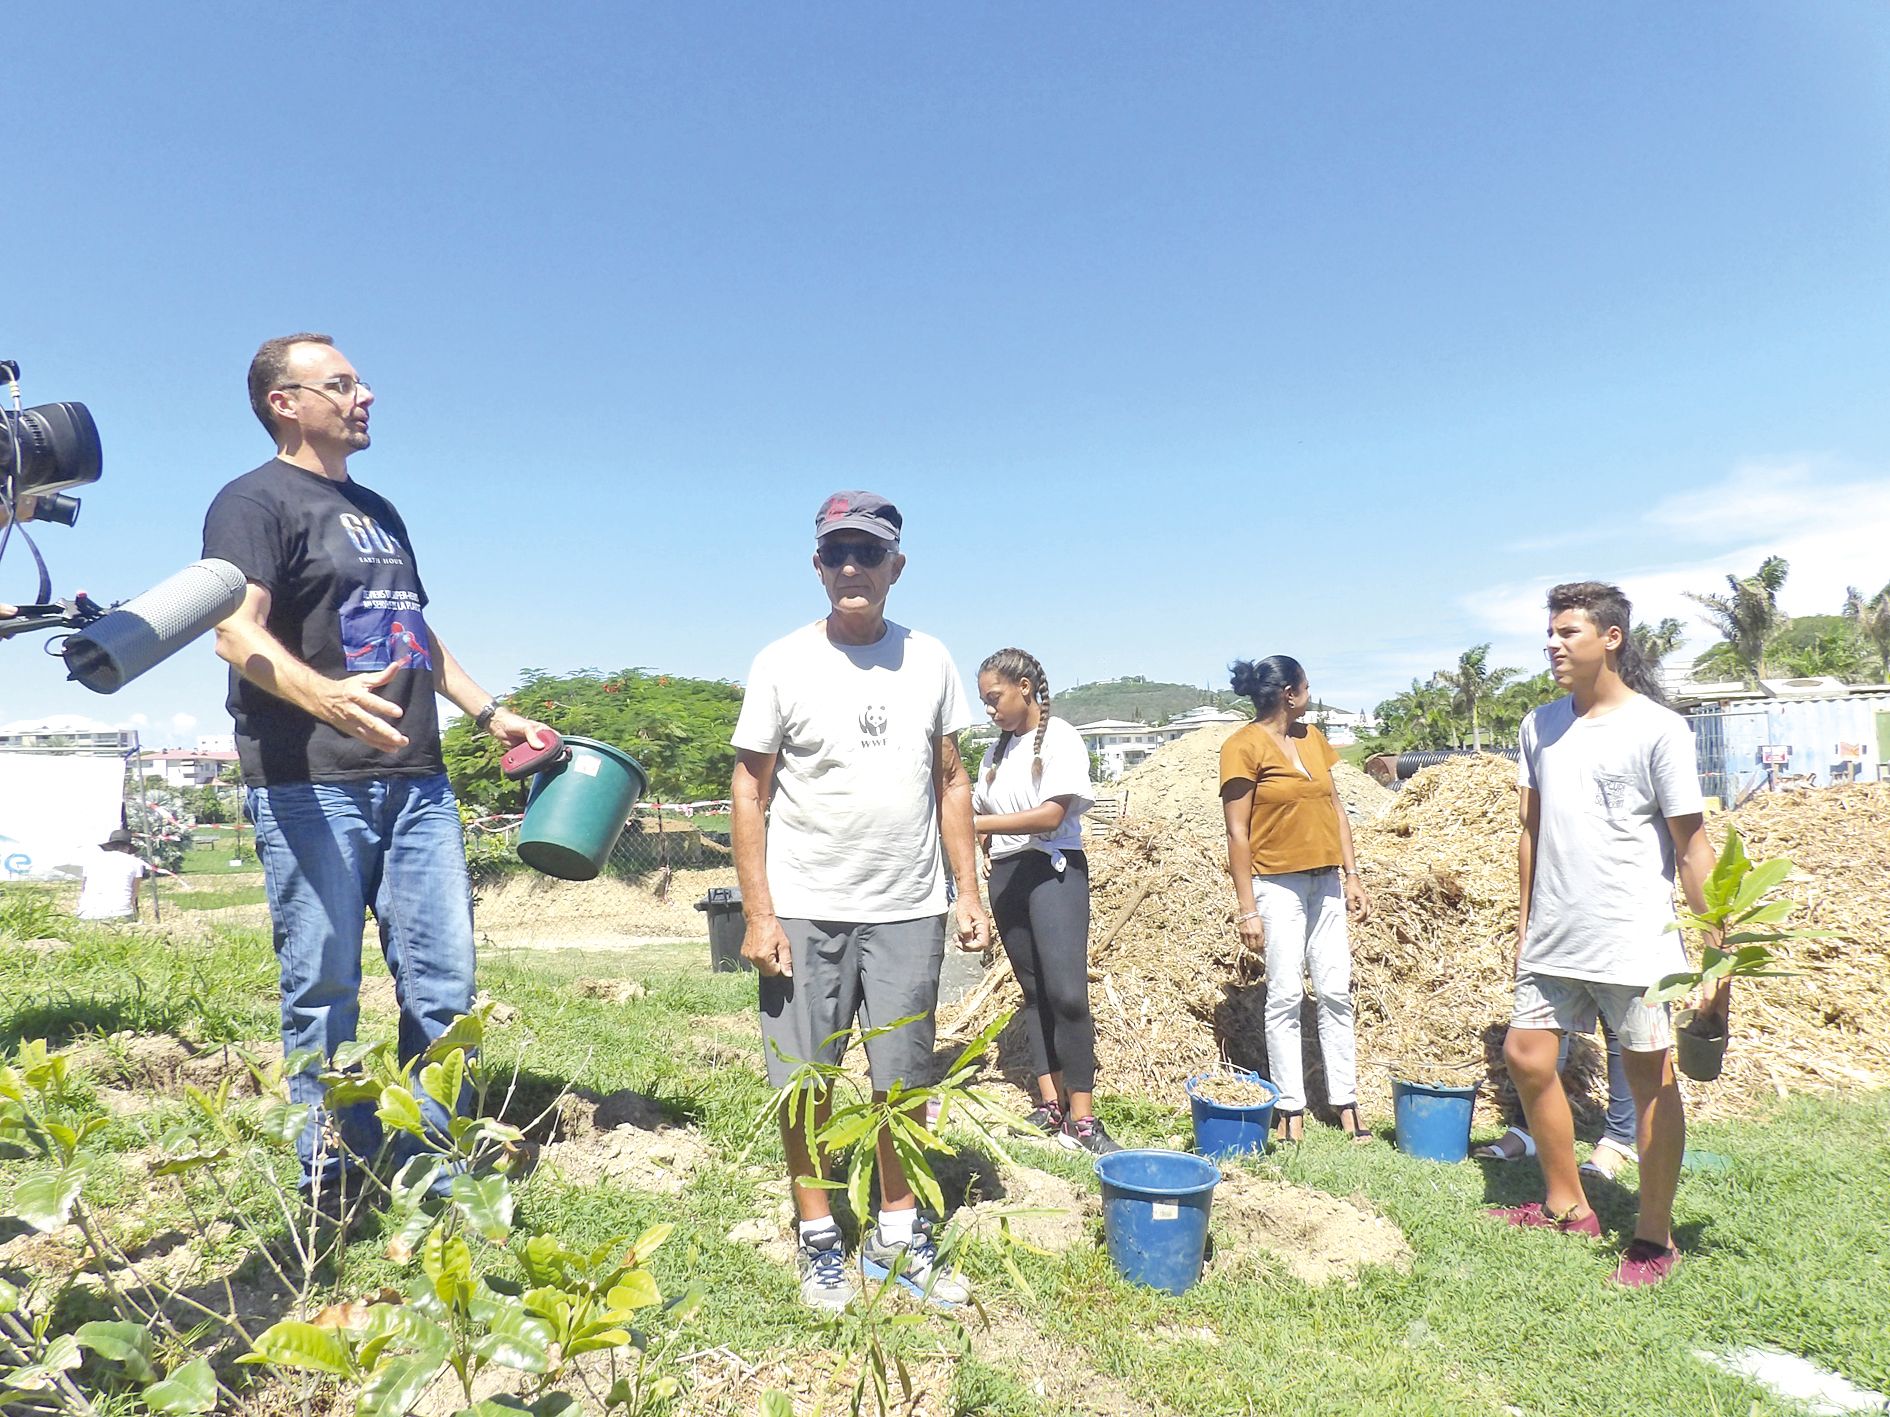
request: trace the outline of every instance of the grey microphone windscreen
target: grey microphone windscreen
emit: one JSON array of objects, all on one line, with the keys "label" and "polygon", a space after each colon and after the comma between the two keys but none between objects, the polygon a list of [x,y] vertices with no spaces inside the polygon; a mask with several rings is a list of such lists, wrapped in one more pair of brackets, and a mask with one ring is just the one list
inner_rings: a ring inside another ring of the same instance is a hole
[{"label": "grey microphone windscreen", "polygon": [[234,564],[219,559],[206,559],[191,564],[107,614],[67,640],[63,652],[72,679],[97,692],[110,694],[122,687],[233,613],[243,603],[246,577]]}]

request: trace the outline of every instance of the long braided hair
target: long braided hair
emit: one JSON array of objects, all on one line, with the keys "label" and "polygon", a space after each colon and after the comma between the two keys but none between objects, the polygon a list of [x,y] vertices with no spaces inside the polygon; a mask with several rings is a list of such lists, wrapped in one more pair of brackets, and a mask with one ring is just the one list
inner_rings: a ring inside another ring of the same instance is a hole
[{"label": "long braided hair", "polygon": [[[1039,661],[1026,651],[1010,646],[990,655],[980,665],[979,674],[994,673],[1012,685],[1031,684],[1040,712],[1040,719],[1033,740],[1033,781],[1042,780],[1042,747],[1049,720],[1050,694],[1045,673]],[[1009,731],[1004,731],[987,759],[985,778],[987,785],[994,782],[997,769],[1014,735]]]}]

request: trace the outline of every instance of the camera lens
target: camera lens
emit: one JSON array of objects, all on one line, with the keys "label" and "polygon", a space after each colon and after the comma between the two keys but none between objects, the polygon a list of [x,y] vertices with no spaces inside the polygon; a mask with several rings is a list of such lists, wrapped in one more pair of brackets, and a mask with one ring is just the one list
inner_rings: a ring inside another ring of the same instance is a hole
[{"label": "camera lens", "polygon": [[[0,410],[0,477],[12,477],[15,497],[40,496],[91,483],[101,477],[102,449],[96,425],[85,405],[74,402],[61,402],[27,409],[17,413]],[[39,517],[71,524],[78,503],[70,501],[72,510],[68,515],[42,511]]]}]

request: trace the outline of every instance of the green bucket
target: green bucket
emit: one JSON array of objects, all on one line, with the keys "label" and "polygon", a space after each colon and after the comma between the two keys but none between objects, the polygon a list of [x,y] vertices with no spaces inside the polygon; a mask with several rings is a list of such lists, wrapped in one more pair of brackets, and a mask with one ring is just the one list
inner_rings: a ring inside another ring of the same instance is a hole
[{"label": "green bucket", "polygon": [[535,776],[516,847],[519,858],[537,871],[562,879],[580,881],[597,878],[610,856],[633,809],[647,786],[647,776],[637,761],[613,746],[583,737],[564,737],[568,759]]}]

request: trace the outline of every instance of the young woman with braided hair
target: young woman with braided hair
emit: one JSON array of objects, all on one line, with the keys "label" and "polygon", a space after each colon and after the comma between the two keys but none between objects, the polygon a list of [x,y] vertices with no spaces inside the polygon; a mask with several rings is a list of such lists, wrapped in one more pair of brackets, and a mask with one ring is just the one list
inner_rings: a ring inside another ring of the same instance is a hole
[{"label": "young woman with braided hair", "polygon": [[1095,1033],[1088,997],[1089,880],[1080,819],[1091,805],[1088,749],[1070,723],[1050,717],[1048,680],[1038,660],[1022,650],[1007,647],[982,663],[977,687],[990,719],[1001,730],[973,792],[974,828],[987,849],[992,913],[1024,1000],[1024,1019],[1041,1102],[1029,1119],[1062,1145],[1102,1155],[1120,1149],[1094,1115]]}]

